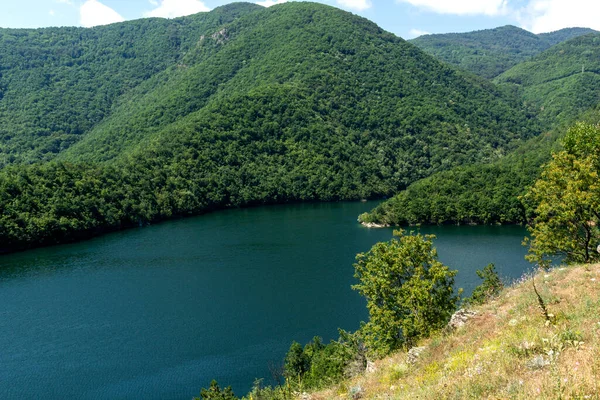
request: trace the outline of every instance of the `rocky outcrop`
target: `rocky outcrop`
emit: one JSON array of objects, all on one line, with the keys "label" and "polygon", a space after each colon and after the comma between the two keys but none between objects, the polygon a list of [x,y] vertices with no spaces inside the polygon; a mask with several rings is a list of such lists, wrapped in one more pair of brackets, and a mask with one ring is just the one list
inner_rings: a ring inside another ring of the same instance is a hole
[{"label": "rocky outcrop", "polygon": [[413,364],[417,362],[421,354],[426,348],[427,347],[412,347],[408,352],[407,359],[407,363],[409,364]]},{"label": "rocky outcrop", "polygon": [[364,389],[359,385],[355,386],[350,389],[350,395],[353,400],[357,400],[362,398],[364,395]]},{"label": "rocky outcrop", "polygon": [[370,360],[367,360],[367,362],[365,372],[368,373],[372,373],[376,372],[377,368],[376,369],[375,363]]},{"label": "rocky outcrop", "polygon": [[477,315],[478,313],[475,311],[463,309],[460,309],[454,313],[451,318],[447,326],[451,330],[459,329],[465,325],[467,321]]}]

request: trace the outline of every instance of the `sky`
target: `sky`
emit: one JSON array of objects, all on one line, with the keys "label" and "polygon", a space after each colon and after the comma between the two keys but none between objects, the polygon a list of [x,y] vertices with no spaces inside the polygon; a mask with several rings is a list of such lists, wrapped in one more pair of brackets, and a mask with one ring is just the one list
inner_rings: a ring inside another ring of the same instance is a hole
[{"label": "sky", "polygon": [[[549,32],[568,27],[587,27],[600,30],[600,0],[317,0],[323,3],[341,8],[372,20],[382,28],[406,39],[410,39],[423,34],[434,33],[462,32],[492,28],[509,24],[521,27],[535,33]],[[0,28],[34,28],[54,26],[74,26],[89,27],[128,20],[150,17],[172,18],[207,11],[230,2],[222,0],[0,0]],[[248,0],[264,6],[270,6],[287,0]]]}]

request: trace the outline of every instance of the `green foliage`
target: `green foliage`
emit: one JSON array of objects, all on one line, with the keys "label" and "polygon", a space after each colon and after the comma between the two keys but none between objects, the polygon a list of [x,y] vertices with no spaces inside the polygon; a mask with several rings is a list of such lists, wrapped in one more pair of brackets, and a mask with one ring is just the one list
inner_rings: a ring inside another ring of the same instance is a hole
[{"label": "green foliage", "polygon": [[350,333],[340,329],[340,338],[325,345],[320,337],[316,337],[302,348],[297,342],[293,342],[285,358],[284,372],[287,384],[297,390],[322,388],[340,381],[344,378],[353,376],[363,371],[366,366],[365,348],[359,333]]},{"label": "green foliage", "polygon": [[471,304],[482,304],[499,294],[504,287],[504,285],[497,272],[493,263],[489,263],[483,270],[477,270],[476,272],[479,278],[480,278],[484,281],[475,288],[471,296],[465,300],[466,303]]},{"label": "green foliage", "polygon": [[598,33],[594,30],[589,28],[573,27],[575,28],[564,28],[556,31],[538,34],[537,36],[548,44],[548,47],[550,47],[574,38],[592,33]]},{"label": "green foliage", "polygon": [[313,388],[323,387],[329,384],[336,383],[344,377],[344,369],[347,361],[344,356],[343,350],[337,342],[333,341],[325,346],[317,336],[312,341],[305,346],[305,352],[309,358],[310,368],[304,376],[303,380],[306,387]]},{"label": "green foliage", "polygon": [[377,356],[385,355],[402,346],[410,346],[417,340],[444,326],[456,308],[458,300],[453,287],[456,271],[452,271],[437,260],[437,253],[433,245],[431,235],[424,236],[411,233],[405,236],[404,231],[394,231],[396,237],[388,242],[375,244],[368,253],[358,253],[355,268],[355,277],[361,282],[352,287],[366,298],[369,312],[369,321],[361,329],[367,348]]},{"label": "green foliage", "polygon": [[542,120],[555,126],[559,123],[570,124],[584,111],[600,103],[600,33],[591,33],[586,35],[573,38],[548,49],[529,60],[518,64],[493,80],[497,83],[509,87],[521,93],[524,101],[539,110],[539,115]]},{"label": "green foliage", "polygon": [[310,360],[304,352],[304,350],[301,344],[293,341],[286,355],[284,363],[284,375],[287,380],[294,381],[300,381],[301,377],[305,374],[310,367]]},{"label": "green foliage", "polygon": [[[392,198],[382,203],[369,212],[359,216],[359,221],[394,225],[454,223],[458,224],[527,223],[534,215],[534,206],[522,198],[541,173],[542,165],[550,161],[552,150],[559,150],[562,145],[560,140],[568,130],[562,122],[551,132],[529,140],[516,150],[499,160],[489,164],[456,167],[449,171],[440,172],[412,184]],[[587,124],[597,124],[600,120],[600,109],[596,106],[578,117]],[[580,142],[593,142],[588,139]]]},{"label": "green foliage", "polygon": [[294,398],[293,394],[288,386],[282,386],[278,385],[273,387],[269,386],[262,386],[262,380],[255,380],[252,390],[242,399],[253,400],[288,400]]},{"label": "green foliage", "polygon": [[199,400],[203,399],[210,400],[237,400],[230,386],[223,389],[221,389],[216,381],[212,380],[208,389],[202,388],[201,390],[200,397],[195,397],[194,400]]},{"label": "green foliage", "polygon": [[514,90],[522,95],[526,103],[540,110],[540,114],[546,125],[553,128],[553,134],[532,139],[516,151],[503,158],[484,165],[461,166],[434,174],[430,177],[412,184],[408,188],[370,212],[359,217],[360,221],[399,225],[424,223],[429,224],[454,223],[526,223],[534,210],[520,199],[539,176],[543,164],[549,161],[551,150],[555,142],[576,119],[598,122],[597,106],[600,102],[600,59],[599,46],[600,34],[590,34],[572,39],[553,47],[528,61],[521,63],[495,79],[507,90]]},{"label": "green foliage", "polygon": [[[513,95],[443,64],[363,18],[323,5],[311,3],[288,3],[265,9],[251,5],[228,5],[203,14],[171,20],[142,20],[84,30],[59,28],[31,31],[2,30],[7,45],[0,47],[4,96],[0,101],[0,131],[0,163],[9,165],[0,171],[0,251],[7,251],[74,240],[113,230],[228,207],[298,201],[343,200],[389,196],[420,178],[461,165],[498,159],[524,140],[540,132],[536,120]],[[82,64],[54,57],[53,38],[64,38],[67,44],[81,39]],[[21,75],[27,68],[51,76],[47,80],[28,80]],[[83,99],[90,93],[102,93],[105,87],[111,94],[100,95],[101,105]],[[55,110],[58,121],[74,121],[70,126],[45,126],[55,119],[48,110]],[[14,49],[32,47],[38,50],[22,54]],[[22,164],[51,158],[51,163]],[[63,139],[63,132],[78,132]],[[22,99],[32,99],[30,108]]]},{"label": "green foliage", "polygon": [[391,199],[377,206],[374,210],[359,217],[360,222],[373,222],[391,225],[435,224],[452,223],[465,224],[520,223],[525,222],[526,211],[518,197],[527,185],[534,181],[537,168],[526,169],[504,164],[493,164],[462,167],[439,173],[414,183]]},{"label": "green foliage", "polygon": [[529,211],[520,198],[539,175],[542,164],[550,158],[550,149],[556,144],[557,134],[540,136],[531,140],[509,155],[491,164],[464,166],[441,172],[416,182],[392,198],[380,204],[371,211],[358,217],[360,222],[372,222],[390,225],[436,224],[452,223],[465,224],[526,223]]},{"label": "green foliage", "polygon": [[527,194],[526,198],[535,209],[536,216],[529,228],[531,236],[528,259],[543,267],[549,266],[549,257],[557,255],[564,256],[567,263],[587,263],[600,259],[596,248],[600,242],[600,184],[599,180],[600,164],[598,157],[600,149],[600,125],[592,125],[580,123],[569,129],[564,140],[564,150],[554,154],[551,162],[545,166],[541,176]]},{"label": "green foliage", "polygon": [[431,54],[442,60],[458,66],[483,77],[490,79],[518,64],[560,42],[582,35],[590,33],[595,31],[587,28],[567,28],[559,31],[537,35],[511,25],[497,28],[464,33],[457,33],[426,35],[411,40],[411,42]]},{"label": "green foliage", "polygon": [[2,62],[0,75],[0,166],[14,162],[29,162],[51,159],[77,142],[109,116],[118,104],[127,103],[132,92],[146,82],[150,82],[163,72],[180,64],[187,53],[195,49],[199,36],[212,34],[218,27],[262,7],[247,2],[217,8],[211,12],[175,19],[143,19],[120,24],[88,28],[0,29],[0,58]]},{"label": "green foliage", "polygon": [[[289,386],[262,386],[262,379],[257,379],[254,384],[250,392],[245,396],[240,399],[245,400],[290,400],[294,398],[293,394]],[[214,379],[210,385],[209,389],[202,388],[200,397],[194,397],[193,400],[200,400],[204,399],[211,400],[237,400],[230,386],[222,390]]]}]

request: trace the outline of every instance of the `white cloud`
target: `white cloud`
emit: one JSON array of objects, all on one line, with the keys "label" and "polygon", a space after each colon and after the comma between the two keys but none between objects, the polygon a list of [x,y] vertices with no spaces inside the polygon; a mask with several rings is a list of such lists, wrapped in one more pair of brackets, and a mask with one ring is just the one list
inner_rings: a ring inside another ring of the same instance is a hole
[{"label": "white cloud", "polygon": [[198,0],[159,0],[157,8],[143,14],[146,17],[155,17],[172,18],[194,14],[200,12],[211,11],[202,1]]},{"label": "white cloud", "polygon": [[55,16],[55,11],[51,9],[49,12],[50,17],[51,16]]},{"label": "white cloud", "polygon": [[96,0],[87,0],[80,8],[80,24],[84,27],[90,27],[124,21],[124,18],[114,10]]},{"label": "white cloud", "polygon": [[396,0],[399,2],[408,3],[416,7],[442,14],[469,15],[485,15],[492,16],[506,14],[508,11],[507,0]]},{"label": "white cloud", "polygon": [[269,7],[272,6],[276,4],[281,4],[286,2],[289,0],[265,0],[263,1],[259,1],[255,3],[257,4],[265,7]]},{"label": "white cloud", "polygon": [[414,29],[410,29],[409,33],[409,37],[411,39],[419,36],[431,34],[430,32],[418,29],[412,28]]},{"label": "white cloud", "polygon": [[372,4],[370,0],[336,0],[337,4],[338,4],[344,7],[355,10],[360,11],[366,10],[372,6]]},{"label": "white cloud", "polygon": [[517,14],[517,18],[521,24],[522,27],[535,33],[549,32],[568,27],[586,27],[600,30],[600,3],[596,0],[531,0],[527,7],[522,8]]},{"label": "white cloud", "polygon": [[54,0],[57,2],[55,3],[64,4],[73,5],[73,4],[72,0]]}]

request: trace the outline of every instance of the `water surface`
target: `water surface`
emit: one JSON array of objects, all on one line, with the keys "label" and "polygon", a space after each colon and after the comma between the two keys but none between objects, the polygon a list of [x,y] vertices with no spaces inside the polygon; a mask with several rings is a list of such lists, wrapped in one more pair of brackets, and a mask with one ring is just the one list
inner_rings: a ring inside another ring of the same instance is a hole
[{"label": "water surface", "polygon": [[[391,239],[392,229],[368,229],[356,224],[357,215],[372,208],[374,203],[330,203],[276,206],[226,211],[103,236],[89,241],[0,257],[0,398],[91,399],[189,399],[214,378],[223,386],[232,385],[237,395],[246,394],[255,378],[270,378],[270,365],[280,364],[292,340],[304,343],[317,334],[328,340],[337,337],[337,327],[354,331],[367,316],[364,300],[352,290],[354,254],[368,250],[375,242]],[[468,292],[479,282],[474,272],[493,261],[502,275],[510,279],[518,278],[530,265],[523,260],[525,250],[520,244],[526,230],[513,226],[424,227],[421,231],[438,235],[436,243],[441,261],[460,271],[456,283]]]}]

